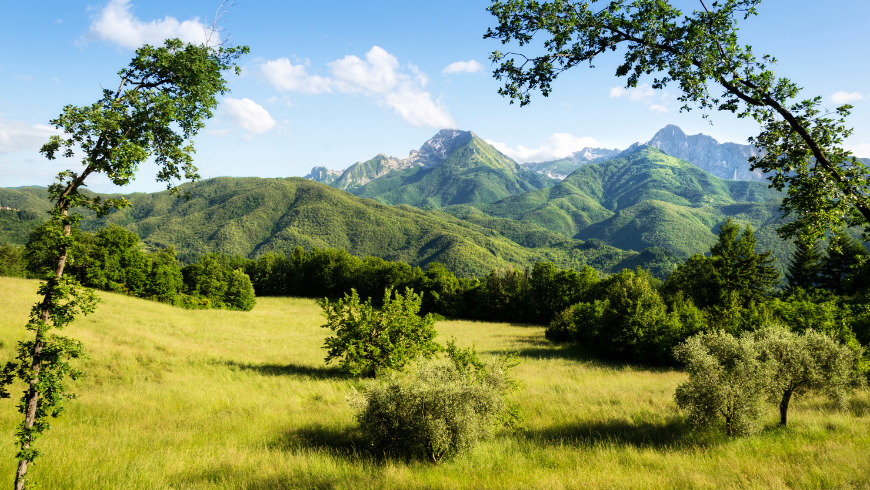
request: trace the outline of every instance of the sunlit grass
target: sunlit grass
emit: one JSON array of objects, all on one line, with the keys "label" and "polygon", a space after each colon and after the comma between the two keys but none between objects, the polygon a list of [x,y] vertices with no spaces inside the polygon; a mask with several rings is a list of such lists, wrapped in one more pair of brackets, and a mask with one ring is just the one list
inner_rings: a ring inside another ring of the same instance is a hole
[{"label": "sunlit grass", "polygon": [[[437,468],[423,461],[385,460],[367,452],[355,431],[352,414],[343,397],[350,387],[363,384],[324,364],[322,317],[314,299],[260,298],[253,312],[189,311],[114,294],[100,293],[103,300],[95,314],[75,321],[65,333],[84,342],[90,357],[80,363],[89,375],[72,387],[79,394],[39,443],[44,453],[31,470],[44,489],[116,489],[470,488],[870,488],[870,398],[865,391],[852,396],[848,411],[838,412],[820,397],[794,400],[788,430],[779,429],[773,405],[766,421],[768,428],[758,436],[730,440],[715,433],[690,433],[673,404],[673,391],[684,375],[673,370],[654,370],[590,361],[575,349],[545,343],[542,328],[478,322],[438,322],[439,342],[455,337],[460,346],[475,345],[480,353],[519,351],[524,362],[515,370],[524,387],[517,399],[525,419],[522,431],[501,434],[468,454],[446,460]],[[38,283],[1,277],[0,360],[12,358],[16,341],[25,337],[23,326]],[[9,486],[14,478],[14,430],[20,419],[13,399],[0,401],[0,468]]]}]

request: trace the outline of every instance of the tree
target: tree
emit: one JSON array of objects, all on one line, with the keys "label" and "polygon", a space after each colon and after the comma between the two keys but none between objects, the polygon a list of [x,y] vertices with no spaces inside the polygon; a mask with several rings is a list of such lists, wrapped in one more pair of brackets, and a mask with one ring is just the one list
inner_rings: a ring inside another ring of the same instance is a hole
[{"label": "tree", "polygon": [[682,110],[714,110],[736,113],[739,118],[751,117],[761,125],[760,133],[749,141],[762,151],[750,160],[752,168],[771,173],[771,186],[788,192],[780,207],[784,214],[796,217],[778,230],[784,238],[799,236],[814,242],[830,231],[858,225],[865,226],[865,235],[870,232],[870,170],[839,145],[853,132],[843,125],[853,106],[843,104],[832,112],[820,110],[821,96],[796,102],[800,88],[790,80],[776,76],[771,68],[777,60],[767,54],[758,59],[751,47],[738,44],[738,21],[756,15],[761,0],[716,0],[709,7],[701,0],[699,9],[687,15],[674,7],[669,0],[557,0],[540,2],[535,0],[493,0],[488,10],[497,18],[498,26],[488,29],[483,38],[499,39],[503,45],[515,41],[521,46],[533,44],[546,52],[536,57],[518,53],[494,51],[489,58],[498,65],[493,74],[505,83],[498,92],[523,106],[529,103],[533,89],[548,97],[555,79],[564,71],[586,62],[591,68],[595,59],[609,51],[624,50],[624,60],[616,70],[616,76],[627,76],[626,87],[636,87],[641,77],[655,73],[652,88],[661,89],[672,83],[679,85]]},{"label": "tree", "polygon": [[796,249],[790,260],[786,276],[790,288],[801,288],[807,290],[815,288],[820,282],[820,271],[822,260],[822,252],[818,242],[814,242],[808,243],[803,240],[796,240]]},{"label": "tree", "polygon": [[355,289],[351,289],[351,294],[345,296],[334,303],[325,298],[320,304],[328,322],[321,327],[330,329],[335,335],[326,339],[323,346],[329,350],[325,359],[327,363],[340,358],[339,364],[354,376],[367,375],[376,377],[386,369],[400,370],[419,356],[430,358],[442,347],[433,341],[437,334],[434,328],[435,321],[429,313],[422,317],[417,314],[421,308],[422,297],[409,289],[402,295],[389,289],[385,290],[382,311],[375,311],[370,298],[364,303],[360,303],[360,299]]},{"label": "tree", "polygon": [[868,255],[867,249],[858,241],[845,234],[838,234],[833,236],[827,249],[827,255],[822,261],[820,267],[822,285],[829,290],[841,295],[854,292],[862,286],[866,287],[866,279],[862,281],[850,280],[850,276],[860,272],[867,267],[861,265]]},{"label": "tree", "polygon": [[752,433],[759,429],[758,420],[765,391],[769,377],[767,364],[761,362],[755,342],[747,336],[736,337],[725,332],[699,333],[673,349],[675,357],[684,364],[689,377],[688,381],[678,386],[675,393],[675,400],[679,408],[688,411],[688,421],[698,429],[715,425],[717,420],[724,418],[725,433],[729,436]]},{"label": "tree", "polygon": [[240,74],[236,61],[249,48],[185,44],[173,38],[160,47],[144,46],[138,49],[129,66],[118,73],[120,79],[117,90],[104,89],[100,101],[80,108],[69,104],[52,124],[62,134],[53,136],[40,150],[50,161],[60,155],[70,158],[80,153],[84,168],[79,172],[69,170],[59,173],[56,182],[49,187],[49,195],[54,204],[46,232],[51,235],[52,245],[44,257],[51,268],[41,276],[45,281],[38,289],[42,299],[32,308],[27,328],[34,333],[34,340],[19,343],[17,359],[7,364],[3,372],[2,397],[10,396],[5,389],[16,377],[28,385],[18,407],[25,419],[17,431],[19,463],[15,486],[17,490],[24,488],[28,464],[39,454],[33,444],[36,438],[49,427],[47,416],[60,414],[64,400],[71,397],[63,385],[64,378],[77,376],[67,361],[83,354],[79,342],[49,332],[66,327],[78,312],[86,314],[93,311],[96,299],[91,291],[80,287],[75,279],[63,272],[75,241],[71,233],[80,217],[70,211],[78,206],[88,209],[103,217],[113,209],[130,205],[125,199],[87,195],[80,192],[90,174],[101,173],[116,185],[125,185],[132,180],[139,165],[150,158],[159,166],[157,178],[171,188],[173,179],[197,179],[192,139],[203,127],[217,105],[216,95],[227,93],[228,87],[222,72],[232,68]]},{"label": "tree", "polygon": [[792,396],[814,391],[822,392],[842,405],[845,401],[845,392],[857,379],[855,375],[857,363],[861,356],[861,348],[852,349],[835,341],[826,335],[810,330],[798,334],[780,326],[773,326],[756,331],[753,336],[760,354],[759,361],[772,364],[767,390],[771,399],[779,404],[780,424],[786,427],[788,407]]}]

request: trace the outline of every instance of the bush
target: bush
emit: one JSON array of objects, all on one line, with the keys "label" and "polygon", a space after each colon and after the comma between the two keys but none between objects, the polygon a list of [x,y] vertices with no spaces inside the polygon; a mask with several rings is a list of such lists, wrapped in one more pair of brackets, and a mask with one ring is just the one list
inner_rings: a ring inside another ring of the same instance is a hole
[{"label": "bush", "polygon": [[447,348],[451,358],[421,364],[411,376],[401,377],[395,374],[384,382],[371,387],[364,393],[352,391],[348,398],[364,436],[373,450],[379,453],[408,457],[424,456],[434,464],[438,464],[445,455],[458,453],[472,448],[480,441],[490,437],[501,427],[514,427],[518,419],[515,410],[507,403],[507,397],[517,389],[518,384],[509,374],[510,369],[517,364],[515,356],[496,357],[485,363],[478,361],[475,351],[458,349],[451,345]]},{"label": "bush", "polygon": [[230,308],[244,311],[248,311],[252,310],[256,303],[254,289],[249,276],[237,268],[227,274],[227,287],[224,296],[224,301]]},{"label": "bush", "polygon": [[674,349],[675,357],[686,365],[689,380],[676,388],[675,399],[679,408],[688,411],[688,420],[695,428],[704,428],[713,426],[724,417],[724,429],[728,436],[757,432],[760,427],[758,421],[766,388],[771,377],[766,364],[761,362],[755,342],[747,336],[738,337],[721,332],[705,333],[691,337]]},{"label": "bush", "polygon": [[385,369],[400,370],[419,356],[428,358],[442,349],[433,339],[437,334],[434,328],[435,321],[429,313],[421,318],[418,314],[422,299],[410,289],[406,289],[404,296],[397,292],[391,297],[392,289],[385,290],[383,307],[381,311],[375,311],[370,298],[362,304],[356,290],[351,288],[351,294],[333,303],[325,298],[320,304],[328,322],[321,327],[331,329],[336,334],[326,339],[323,347],[328,348],[327,363],[337,358],[342,367],[355,376],[364,375],[378,376]]}]

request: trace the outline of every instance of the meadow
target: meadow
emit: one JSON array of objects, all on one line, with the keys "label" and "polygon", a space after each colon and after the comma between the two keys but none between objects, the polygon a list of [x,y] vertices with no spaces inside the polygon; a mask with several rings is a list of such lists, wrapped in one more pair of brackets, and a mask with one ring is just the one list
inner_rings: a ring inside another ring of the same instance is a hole
[{"label": "meadow", "polygon": [[[425,461],[386,459],[366,451],[344,396],[352,386],[361,389],[366,384],[324,364],[322,317],[315,299],[261,297],[253,311],[191,310],[100,291],[101,302],[95,314],[77,319],[64,333],[83,342],[90,357],[77,363],[88,375],[71,386],[78,396],[38,443],[43,451],[29,474],[45,489],[189,489],[412,488],[870,488],[870,394],[864,390],[850,396],[847,410],[837,410],[823,398],[809,397],[793,400],[788,429],[779,428],[777,408],[771,404],[762,434],[731,440],[716,432],[692,433],[675,406],[672,393],[685,376],[680,371],[609,364],[591,359],[575,347],[547,344],[543,327],[445,320],[436,325],[442,345],[453,336],[461,347],[474,345],[481,354],[516,351],[523,361],[515,370],[524,387],[515,398],[526,421],[518,432],[504,432],[469,453],[446,459],[437,467]],[[13,357],[16,342],[28,334],[23,328],[38,285],[37,281],[0,277],[0,362]],[[0,400],[0,485],[12,485],[16,465],[13,434],[21,419],[15,408],[22,386],[14,385],[13,400]]]}]

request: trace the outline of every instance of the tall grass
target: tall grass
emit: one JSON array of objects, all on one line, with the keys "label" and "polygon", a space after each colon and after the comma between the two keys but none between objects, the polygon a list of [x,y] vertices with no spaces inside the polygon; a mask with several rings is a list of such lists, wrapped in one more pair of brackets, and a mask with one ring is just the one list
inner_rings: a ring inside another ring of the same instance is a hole
[{"label": "tall grass", "polygon": [[[437,468],[424,461],[386,460],[365,450],[343,396],[350,387],[364,384],[324,364],[322,317],[314,299],[260,298],[253,312],[201,310],[192,311],[114,294],[100,293],[103,301],[95,314],[75,321],[66,333],[83,341],[91,357],[81,362],[88,375],[73,386],[78,396],[39,443],[44,452],[31,470],[44,489],[154,489],[429,488],[870,488],[870,396],[864,391],[851,397],[848,411],[837,412],[825,400],[811,397],[793,401],[789,429],[776,428],[777,414],[772,405],[763,434],[730,440],[716,433],[690,433],[674,406],[673,391],[684,375],[673,370],[652,370],[590,361],[578,349],[552,346],[543,340],[543,328],[476,322],[438,322],[439,342],[455,336],[460,346],[476,345],[478,352],[519,351],[524,361],[516,371],[524,386],[517,400],[526,419],[523,430],[502,434],[465,455],[448,459]],[[0,277],[0,359],[12,358],[16,341],[25,336],[23,326],[38,283],[32,281]],[[11,486],[15,471],[13,433],[20,420],[12,399],[0,403],[0,472]]]}]

